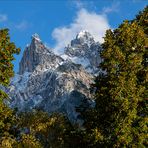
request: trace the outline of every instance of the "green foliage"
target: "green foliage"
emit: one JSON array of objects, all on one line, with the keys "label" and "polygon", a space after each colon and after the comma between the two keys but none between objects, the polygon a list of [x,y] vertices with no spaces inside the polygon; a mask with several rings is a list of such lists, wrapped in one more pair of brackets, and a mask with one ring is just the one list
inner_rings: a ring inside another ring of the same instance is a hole
[{"label": "green foliage", "polygon": [[[10,79],[13,75],[13,64],[11,63],[14,58],[14,54],[19,53],[19,48],[16,48],[15,44],[11,42],[10,43],[10,38],[8,33],[8,29],[1,29],[0,32],[0,85],[8,86]],[[12,147],[12,145],[16,142],[15,137],[17,133],[15,132],[14,131],[14,126],[18,125],[16,123],[17,118],[14,113],[14,111],[13,111],[4,104],[4,99],[8,98],[7,94],[1,90],[0,91],[0,147]]]},{"label": "green foliage", "polygon": [[[16,114],[14,110],[11,109],[6,105],[5,100],[8,99],[8,96],[4,91],[0,90],[0,147],[3,148],[15,148],[13,147],[19,148],[23,148],[21,147],[27,148],[31,147],[38,148],[40,147],[40,145],[38,141],[30,134],[25,134],[21,135],[20,129],[19,125],[20,119]],[[19,48],[16,48],[15,44],[12,42],[10,42],[10,37],[8,31],[8,29],[1,29],[0,32],[0,85],[5,86],[9,85],[10,79],[14,74],[13,70],[13,66],[12,62],[14,59],[14,54],[18,54],[20,50]]]},{"label": "green foliage", "polygon": [[42,145],[40,143],[33,135],[29,134],[24,134],[21,136],[21,140],[19,141],[16,142],[18,143],[13,144],[13,147],[20,148],[42,148]]},{"label": "green foliage", "polygon": [[5,86],[9,84],[10,79],[13,75],[14,74],[13,70],[13,66],[12,62],[14,59],[14,54],[18,54],[20,50],[19,48],[16,48],[15,44],[12,42],[10,42],[10,37],[8,33],[8,29],[1,29],[0,32],[0,84],[5,85]]},{"label": "green foliage", "polygon": [[55,148],[59,147],[64,148],[67,144],[65,142],[68,137],[68,131],[71,127],[71,125],[67,118],[61,114],[55,113],[53,113],[50,117],[47,113],[40,111],[33,111],[35,112],[25,113],[22,115],[21,116],[21,124],[20,122],[21,127],[25,127],[29,130],[30,134],[37,138],[40,143],[41,143],[43,147],[51,147]]},{"label": "green foliage", "polygon": [[134,21],[124,21],[118,28],[113,31],[111,30],[107,30],[104,40],[105,40],[102,46],[103,50],[101,54],[103,61],[100,65],[100,67],[104,72],[99,74],[96,79],[94,85],[93,83],[93,88],[95,91],[96,106],[94,110],[88,111],[87,116],[94,116],[90,119],[86,117],[85,127],[87,128],[87,132],[90,133],[89,138],[93,137],[93,140],[91,142],[93,147],[103,146],[104,147],[146,147],[147,143],[147,134],[148,130],[147,126],[148,122],[147,113],[147,105],[146,101],[147,97],[147,78],[148,70],[146,66],[147,62],[146,60],[147,54],[148,40],[147,35],[148,11],[147,7],[140,13]]},{"label": "green foliage", "polygon": [[148,7],[147,5],[143,11],[142,11],[137,15],[135,20],[133,21],[136,21],[140,27],[141,26],[144,30],[145,34],[147,34],[148,36]]}]

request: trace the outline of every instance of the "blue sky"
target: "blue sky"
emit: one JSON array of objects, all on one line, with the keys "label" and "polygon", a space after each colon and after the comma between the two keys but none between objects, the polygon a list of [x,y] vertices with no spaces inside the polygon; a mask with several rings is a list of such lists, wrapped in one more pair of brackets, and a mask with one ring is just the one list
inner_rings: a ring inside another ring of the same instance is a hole
[{"label": "blue sky", "polygon": [[20,55],[16,56],[16,60],[14,62],[14,69],[17,73],[19,63],[26,45],[26,44],[30,43],[31,39],[31,34],[38,33],[41,39],[45,44],[54,49],[56,53],[60,53],[64,47],[66,45],[73,39],[80,30],[88,30],[94,37],[96,41],[103,42],[102,36],[103,37],[106,29],[110,28],[112,29],[118,27],[118,25],[122,23],[123,20],[127,19],[129,20],[134,18],[137,13],[141,10],[148,4],[148,0],[0,0],[0,28],[9,28],[10,31],[11,41],[14,41],[17,46],[21,48],[21,52]]}]

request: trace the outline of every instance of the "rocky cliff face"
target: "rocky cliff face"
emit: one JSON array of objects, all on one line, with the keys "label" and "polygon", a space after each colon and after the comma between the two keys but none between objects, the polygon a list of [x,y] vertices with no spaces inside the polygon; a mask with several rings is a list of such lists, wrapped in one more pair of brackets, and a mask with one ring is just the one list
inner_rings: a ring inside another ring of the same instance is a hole
[{"label": "rocky cliff face", "polygon": [[73,122],[79,121],[78,117],[79,113],[76,112],[75,108],[83,104],[84,108],[89,106],[93,104],[89,90],[90,85],[93,81],[94,75],[97,71],[97,67],[99,63],[99,52],[101,49],[99,43],[96,43],[91,35],[87,32],[83,31],[77,35],[75,40],[72,40],[70,45],[65,48],[65,54],[60,56],[56,55],[52,50],[44,46],[38,35],[33,35],[32,40],[30,45],[26,47],[22,59],[20,63],[19,72],[12,80],[10,86],[6,90],[11,98],[10,105],[13,108],[17,107],[19,111],[27,111],[33,109],[41,109],[50,113],[57,111],[64,112],[69,118]]},{"label": "rocky cliff face", "polygon": [[[64,61],[62,58],[54,54],[51,49],[48,49],[42,42],[37,34],[35,34],[32,36],[32,40],[30,45],[26,47],[26,49],[25,50],[19,66],[19,74],[23,74],[25,72],[32,72],[40,68],[49,69],[55,69],[60,63]],[[43,70],[41,69],[40,69],[41,71]]]}]

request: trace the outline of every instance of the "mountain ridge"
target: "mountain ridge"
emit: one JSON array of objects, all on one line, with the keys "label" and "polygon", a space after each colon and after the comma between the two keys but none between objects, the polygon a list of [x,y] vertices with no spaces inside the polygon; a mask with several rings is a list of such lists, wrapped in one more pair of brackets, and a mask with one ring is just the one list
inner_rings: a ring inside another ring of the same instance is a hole
[{"label": "mountain ridge", "polygon": [[10,107],[15,108],[17,107],[19,111],[28,111],[34,109],[40,109],[48,112],[49,113],[58,111],[63,112],[67,115],[69,119],[73,122],[82,121],[78,117],[79,113],[76,112],[75,108],[83,104],[84,108],[87,108],[93,104],[92,95],[89,90],[90,85],[93,81],[95,73],[99,71],[97,67],[99,63],[99,51],[102,49],[99,43],[94,41],[93,37],[87,31],[82,33],[77,35],[75,39],[71,41],[70,45],[68,45],[65,49],[64,55],[56,55],[52,50],[47,48],[42,42],[40,38],[37,34],[33,35],[31,43],[25,50],[19,66],[19,73],[15,75],[6,91],[7,91],[10,97]]}]

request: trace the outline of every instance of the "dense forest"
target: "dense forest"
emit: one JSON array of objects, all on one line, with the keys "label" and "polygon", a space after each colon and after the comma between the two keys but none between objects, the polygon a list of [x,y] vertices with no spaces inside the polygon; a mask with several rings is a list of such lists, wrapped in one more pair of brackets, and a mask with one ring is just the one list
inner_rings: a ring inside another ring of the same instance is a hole
[{"label": "dense forest", "polygon": [[[83,125],[81,127],[70,122],[66,116],[60,113],[54,113],[49,116],[48,113],[38,110],[33,110],[32,112],[22,113],[18,113],[15,109],[13,110],[7,106],[6,101],[9,97],[4,91],[0,90],[0,148],[71,148],[81,148],[86,147],[91,148],[101,148],[105,147],[109,148],[128,147],[142,148],[148,146],[148,119],[147,115],[148,111],[148,106],[147,102],[148,96],[148,6],[132,20],[125,20],[117,29],[111,30],[107,30],[104,39],[104,43],[101,45],[103,49],[101,52],[102,63],[98,65],[101,71],[95,79],[93,84],[91,84],[91,91],[94,93],[93,98],[95,101],[95,107],[82,111],[81,108],[77,108],[77,109],[84,121]],[[14,75],[12,60],[14,60],[14,54],[19,54],[20,49],[16,47],[14,43],[10,41],[9,29],[0,29],[0,85],[7,87],[9,84],[10,80]]]}]

